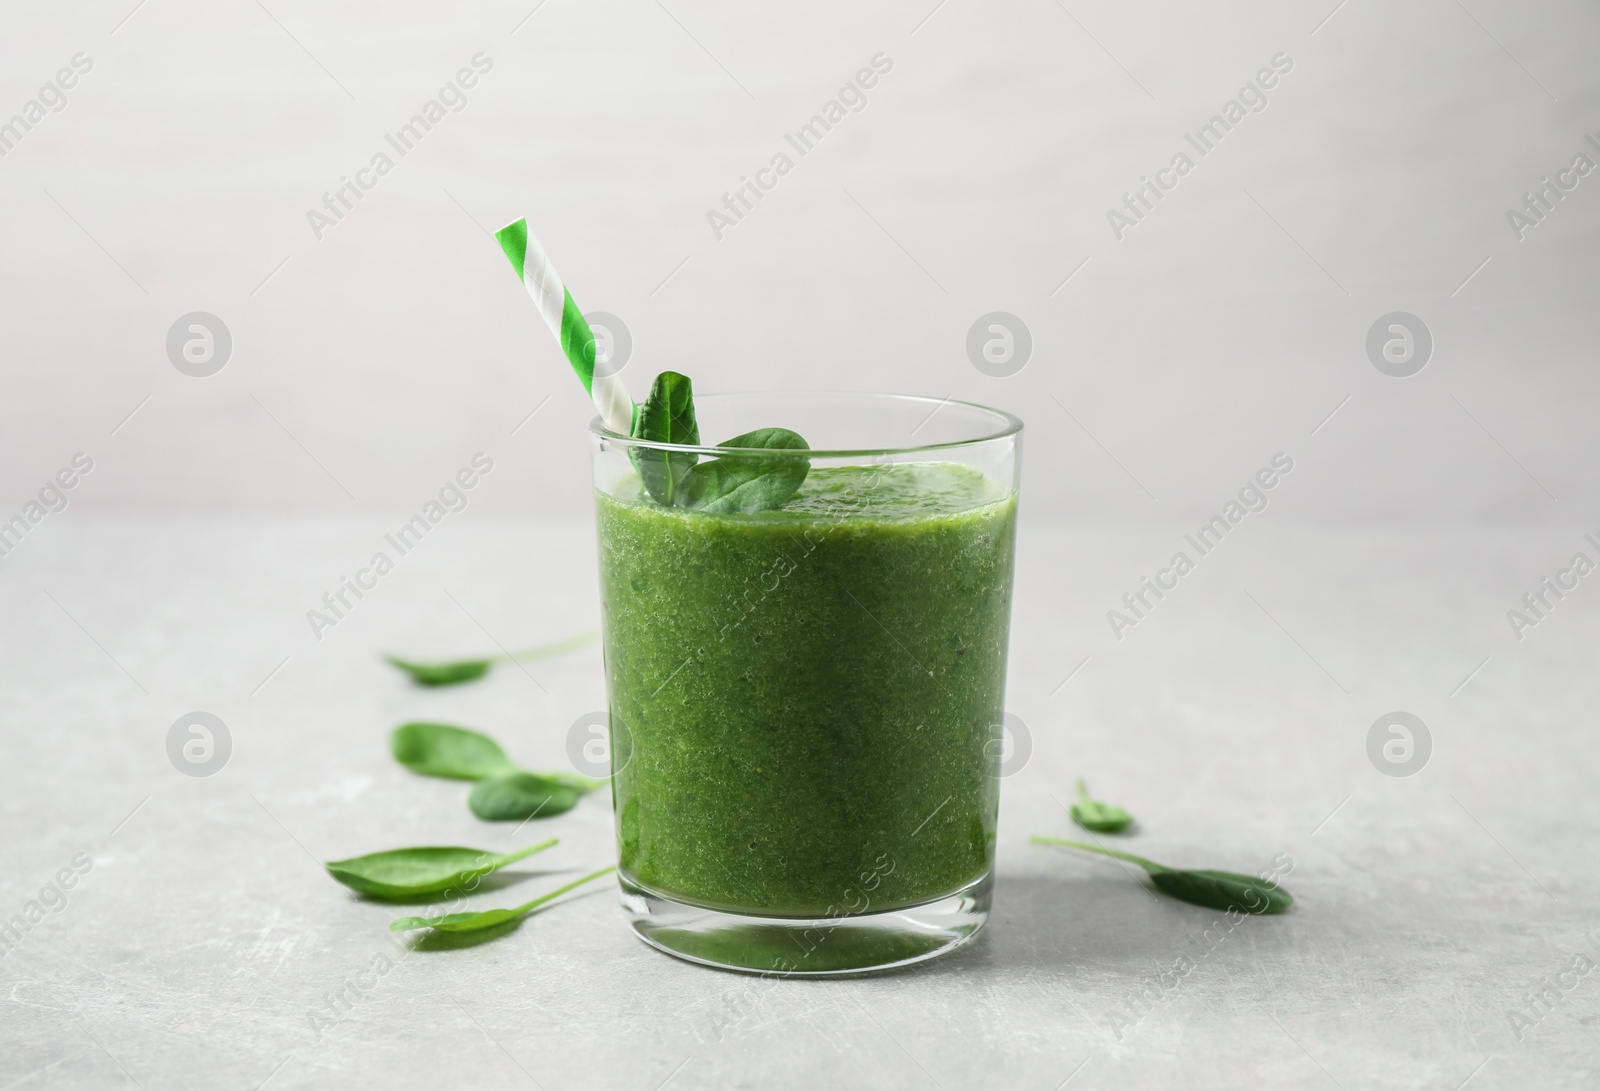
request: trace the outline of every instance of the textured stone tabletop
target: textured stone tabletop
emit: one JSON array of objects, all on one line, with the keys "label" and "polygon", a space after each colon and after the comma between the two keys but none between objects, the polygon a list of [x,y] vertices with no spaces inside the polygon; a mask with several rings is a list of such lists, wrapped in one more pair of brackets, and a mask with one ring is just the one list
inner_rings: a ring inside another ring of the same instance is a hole
[{"label": "textured stone tabletop", "polygon": [[[995,914],[979,939],[946,958],[906,971],[854,980],[765,980],[693,967],[647,949],[626,931],[611,886],[577,896],[490,943],[413,951],[385,932],[393,908],[359,901],[324,875],[317,862],[404,844],[463,843],[504,850],[531,838],[471,817],[460,784],[413,777],[389,759],[384,736],[402,718],[437,718],[489,729],[531,768],[564,768],[567,727],[604,704],[597,646],[451,690],[417,691],[377,660],[380,649],[441,657],[558,640],[597,621],[591,528],[464,519],[425,542],[317,641],[304,613],[372,552],[385,527],[352,523],[57,520],[5,559],[0,588],[5,615],[1,910],[7,919],[44,915],[4,944],[0,1088],[497,1087],[675,1089],[720,1087],[1089,1088],[1593,1088],[1600,1063],[1600,899],[1592,852],[1600,818],[1594,787],[1597,593],[1582,583],[1516,641],[1505,613],[1586,545],[1579,532],[1490,533],[1479,527],[1361,531],[1252,520],[1117,640],[1105,614],[1178,548],[1180,528],[1054,524],[1024,513],[1008,704],[1031,736],[1032,755],[1003,786]],[[1029,846],[1029,833],[1069,833],[1059,801],[1079,774],[1139,817],[1131,848],[1164,862],[1251,871],[1278,866],[1298,902],[1287,916],[1242,920],[1153,897],[1115,863]],[[611,859],[609,806],[602,793],[537,828],[563,842],[480,899],[486,908]],[[227,724],[232,753],[212,776],[184,776],[167,756],[168,726],[197,709]],[[1368,755],[1369,728],[1394,710],[1424,722],[1432,749],[1414,776],[1386,776]]]}]

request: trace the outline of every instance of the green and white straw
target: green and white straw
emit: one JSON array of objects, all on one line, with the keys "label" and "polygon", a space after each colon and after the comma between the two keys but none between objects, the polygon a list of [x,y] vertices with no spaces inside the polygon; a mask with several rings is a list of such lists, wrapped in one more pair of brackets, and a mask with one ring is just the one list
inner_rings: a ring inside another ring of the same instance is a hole
[{"label": "green and white straw", "polygon": [[544,250],[529,230],[526,219],[521,218],[499,230],[496,237],[530,296],[538,307],[549,329],[557,337],[568,360],[590,396],[601,419],[611,431],[624,435],[631,434],[637,409],[617,375],[602,366],[597,373],[595,340],[589,326]]}]

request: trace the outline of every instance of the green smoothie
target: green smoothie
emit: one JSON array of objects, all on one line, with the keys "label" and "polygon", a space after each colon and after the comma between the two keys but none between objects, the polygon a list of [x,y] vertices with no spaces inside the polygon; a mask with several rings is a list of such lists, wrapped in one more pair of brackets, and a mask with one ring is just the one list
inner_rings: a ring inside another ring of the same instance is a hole
[{"label": "green smoothie", "polygon": [[986,876],[993,862],[1015,528],[1016,494],[971,468],[949,462],[813,468],[798,493],[776,511],[721,515],[655,504],[632,479],[596,495],[605,649],[616,775],[613,782],[622,872],[635,883],[675,900],[714,909],[772,917],[810,917],[887,910],[936,900]]}]

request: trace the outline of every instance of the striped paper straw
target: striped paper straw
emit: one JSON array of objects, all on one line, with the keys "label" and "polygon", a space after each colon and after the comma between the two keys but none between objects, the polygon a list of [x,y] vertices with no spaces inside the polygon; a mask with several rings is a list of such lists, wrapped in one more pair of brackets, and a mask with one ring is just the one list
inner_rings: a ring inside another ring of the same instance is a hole
[{"label": "striped paper straw", "polygon": [[596,373],[596,348],[593,334],[552,263],[528,228],[526,218],[521,218],[499,230],[496,237],[552,333],[557,337],[568,360],[589,394],[601,419],[611,431],[624,435],[631,434],[637,409],[618,376],[605,367]]}]

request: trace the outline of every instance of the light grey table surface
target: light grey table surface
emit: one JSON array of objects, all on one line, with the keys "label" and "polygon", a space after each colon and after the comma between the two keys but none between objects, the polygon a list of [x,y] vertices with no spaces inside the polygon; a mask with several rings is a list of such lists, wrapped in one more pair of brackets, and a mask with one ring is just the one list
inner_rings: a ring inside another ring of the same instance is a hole
[{"label": "light grey table surface", "polygon": [[[1357,530],[1252,519],[1119,642],[1104,613],[1180,546],[1173,526],[1083,527],[1024,511],[1008,704],[1032,734],[1032,758],[1004,783],[994,917],[976,942],[923,968],[865,979],[767,981],[689,966],[648,949],[626,931],[611,888],[573,899],[490,944],[408,952],[385,932],[393,909],[359,901],[322,874],[318,861],[412,843],[463,843],[499,849],[530,838],[470,816],[461,785],[412,776],[389,760],[384,737],[403,718],[439,718],[490,729],[529,767],[564,768],[567,726],[604,705],[599,650],[497,671],[479,685],[419,692],[377,661],[379,649],[440,656],[535,644],[591,627],[598,617],[591,528],[451,518],[319,642],[304,612],[381,545],[380,523],[116,521],[56,515],[0,563],[4,762],[0,764],[0,916],[17,917],[73,857],[92,866],[1,959],[0,1088],[519,1087],[636,1089],[838,1087],[971,1088],[1593,1088],[1600,1065],[1600,974],[1570,970],[1600,960],[1595,654],[1600,594],[1586,579],[1518,642],[1504,615],[1585,543],[1580,528],[1506,531],[1464,526]],[[1221,915],[1153,897],[1113,863],[1029,846],[1029,833],[1070,833],[1060,805],[1078,774],[1140,818],[1131,848],[1166,862],[1253,871],[1287,859],[1295,909],[1201,936]],[[600,794],[539,827],[563,840],[487,906],[555,885],[547,870],[599,867],[612,853],[609,802]],[[233,738],[228,764],[209,778],[181,775],[166,755],[168,725],[194,709],[219,715]],[[1366,756],[1369,726],[1395,709],[1421,717],[1434,744],[1427,766],[1408,779],[1383,775]],[[1548,980],[1548,1011],[1528,1000]]]}]

